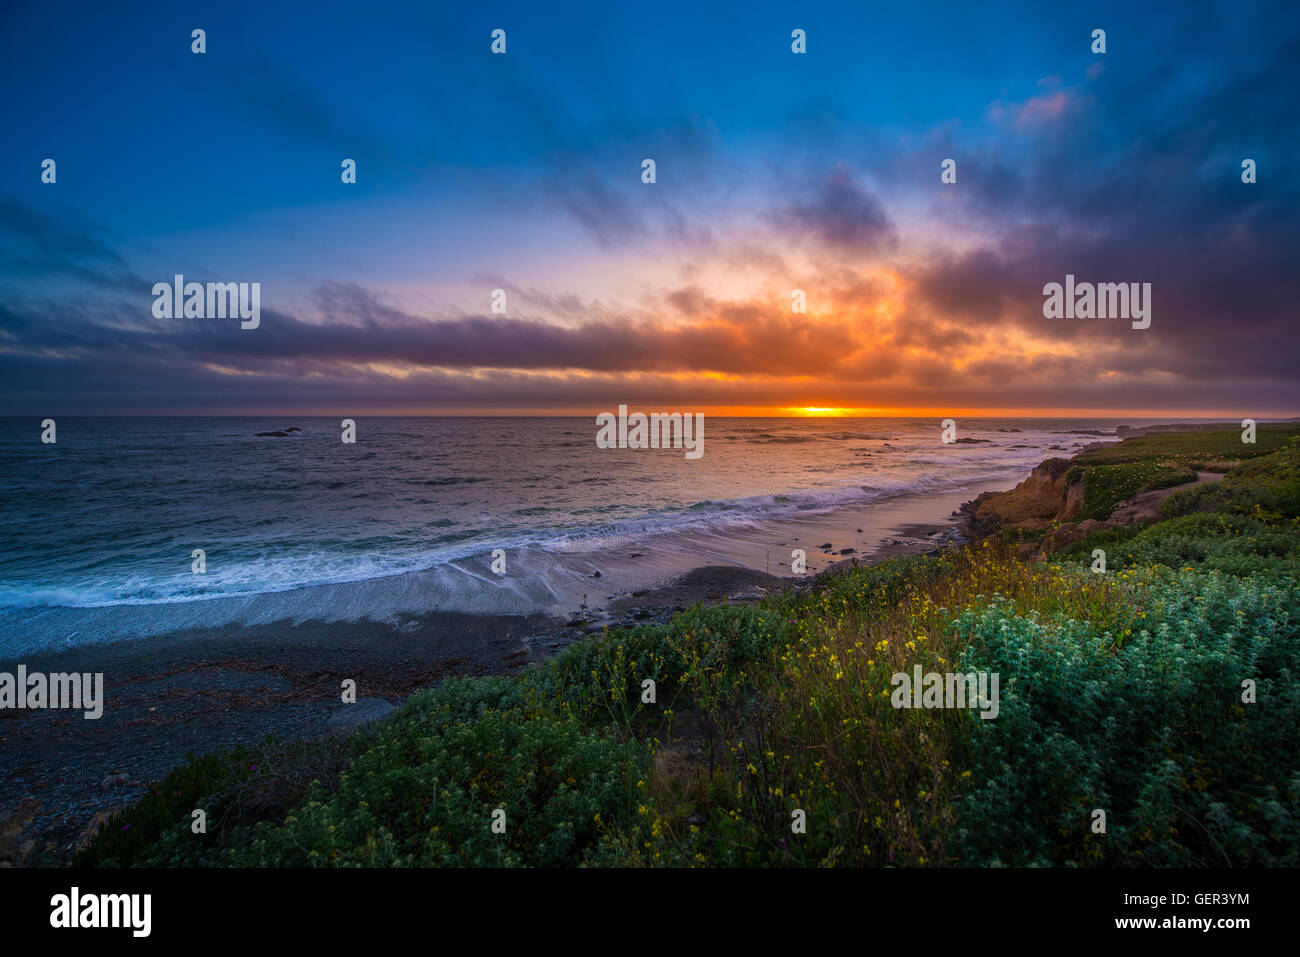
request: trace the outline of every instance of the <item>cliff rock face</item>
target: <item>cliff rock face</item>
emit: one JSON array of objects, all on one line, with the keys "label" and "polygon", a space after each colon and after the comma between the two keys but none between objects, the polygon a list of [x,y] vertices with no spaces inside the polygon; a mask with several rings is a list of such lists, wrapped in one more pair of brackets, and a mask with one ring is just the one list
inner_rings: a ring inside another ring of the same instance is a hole
[{"label": "cliff rock face", "polygon": [[1009,492],[985,493],[961,508],[969,515],[971,529],[976,537],[986,537],[1008,527],[1045,532],[1040,542],[1026,541],[1020,548],[1027,557],[1041,557],[1066,548],[1096,532],[1114,527],[1112,522],[1087,519],[1077,523],[1071,520],[1080,512],[1084,497],[1083,483],[1066,481],[1071,462],[1060,458],[1047,460],[1031,472],[1030,476]]},{"label": "cliff rock face", "polygon": [[1147,490],[1116,503],[1106,521],[1091,519],[1074,521],[1082,508],[1085,490],[1082,481],[1068,482],[1067,477],[1072,463],[1062,459],[1049,459],[1033,470],[1028,478],[1008,492],[986,492],[960,508],[967,515],[972,537],[985,538],[1007,529],[1018,529],[1043,534],[1040,542],[1028,541],[1021,546],[1024,554],[1042,557],[1067,548],[1095,532],[1157,518],[1162,500],[1180,489],[1221,479],[1222,473],[1199,472],[1195,481],[1176,486]]},{"label": "cliff rock face", "polygon": [[1067,460],[1057,458],[1047,460],[1033,470],[1027,478],[1009,492],[987,492],[961,507],[969,516],[972,529],[978,536],[986,536],[1008,525],[1037,530],[1046,528],[1055,521],[1069,519],[1079,511],[1083,500],[1083,489],[1080,483],[1070,484],[1065,479],[1071,463]]}]

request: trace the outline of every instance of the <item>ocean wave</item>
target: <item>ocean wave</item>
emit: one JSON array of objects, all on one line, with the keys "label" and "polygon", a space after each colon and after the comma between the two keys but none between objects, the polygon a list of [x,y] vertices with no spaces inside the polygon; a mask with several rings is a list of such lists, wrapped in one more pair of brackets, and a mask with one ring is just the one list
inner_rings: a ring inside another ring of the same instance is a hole
[{"label": "ocean wave", "polygon": [[[909,496],[957,490],[977,483],[1004,479],[1020,470],[987,468],[956,473],[950,468],[904,479],[875,474],[870,482],[719,500],[701,500],[683,507],[655,509],[643,515],[563,530],[525,530],[506,534],[482,525],[425,537],[418,547],[406,539],[374,536],[359,540],[337,540],[330,546],[283,548],[264,542],[252,556],[228,558],[215,551],[208,553],[208,573],[199,581],[185,571],[161,576],[138,573],[109,581],[86,578],[74,583],[0,581],[0,608],[91,607],[164,604],[289,591],[308,587],[356,582],[431,569],[476,557],[486,558],[494,548],[535,550],[544,553],[570,553],[577,549],[595,549],[633,539],[644,545],[646,539],[692,532],[713,533],[796,517],[802,518]],[[564,509],[534,507],[515,510],[517,516],[554,514]],[[450,519],[427,522],[426,529],[445,528]],[[591,509],[594,514],[607,515],[608,509]]]}]

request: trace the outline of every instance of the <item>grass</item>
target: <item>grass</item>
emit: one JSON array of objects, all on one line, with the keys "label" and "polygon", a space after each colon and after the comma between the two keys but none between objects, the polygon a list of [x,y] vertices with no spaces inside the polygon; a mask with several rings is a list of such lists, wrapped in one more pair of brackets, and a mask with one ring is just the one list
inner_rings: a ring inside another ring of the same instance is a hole
[{"label": "grass", "polygon": [[[1233,451],[1241,461],[1218,483],[1171,495],[1160,522],[1104,532],[1046,563],[990,543],[937,556],[899,558],[823,578],[814,591],[775,595],[754,607],[694,607],[665,625],[615,631],[585,641],[517,677],[456,679],[416,695],[373,733],[357,735],[330,759],[304,758],[268,782],[244,751],[193,760],[103,831],[77,863],[352,866],[1296,866],[1300,861],[1300,589],[1298,585],[1300,445],[1261,428],[1259,448],[1247,454],[1208,434],[1143,437],[1089,456],[1085,468],[1187,468]],[[984,721],[972,709],[895,709],[890,698],[892,676],[919,664],[927,671],[989,671],[1000,675],[1000,714]],[[189,832],[189,810],[206,802],[220,809],[251,789],[260,795],[242,814],[208,813],[217,826],[200,840]],[[1107,549],[1108,573],[1089,570],[1094,547]],[[1106,833],[1092,829],[1098,810],[1106,812]]]},{"label": "grass", "polygon": [[1110,465],[1155,461],[1180,462],[1194,468],[1202,468],[1215,462],[1234,461],[1267,455],[1286,447],[1299,429],[1293,423],[1260,424],[1256,431],[1256,441],[1252,444],[1242,443],[1242,429],[1230,428],[1218,431],[1179,433],[1164,433],[1135,437],[1082,452],[1072,460],[1077,465]]},{"label": "grass", "polygon": [[1066,474],[1069,485],[1081,481],[1084,491],[1084,499],[1075,520],[1094,519],[1103,520],[1109,517],[1117,503],[1144,491],[1175,486],[1195,481],[1197,474],[1195,469],[1175,461],[1132,461],[1118,464],[1098,465],[1073,465]]}]

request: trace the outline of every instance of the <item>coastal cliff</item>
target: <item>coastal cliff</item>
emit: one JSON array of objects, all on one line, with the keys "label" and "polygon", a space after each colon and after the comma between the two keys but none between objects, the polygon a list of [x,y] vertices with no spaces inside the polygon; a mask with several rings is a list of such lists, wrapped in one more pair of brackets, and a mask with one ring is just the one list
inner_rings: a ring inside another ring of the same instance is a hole
[{"label": "coastal cliff", "polygon": [[970,539],[1017,543],[1025,555],[1045,556],[1065,549],[1095,533],[1159,518],[1166,498],[1218,480],[1243,461],[1278,450],[1297,429],[1280,423],[1261,426],[1252,443],[1243,441],[1242,430],[1215,425],[1174,424],[1133,429],[1117,429],[1121,442],[1092,444],[1071,459],[1050,458],[1032,470],[1028,477],[1008,492],[986,492],[961,507]]}]

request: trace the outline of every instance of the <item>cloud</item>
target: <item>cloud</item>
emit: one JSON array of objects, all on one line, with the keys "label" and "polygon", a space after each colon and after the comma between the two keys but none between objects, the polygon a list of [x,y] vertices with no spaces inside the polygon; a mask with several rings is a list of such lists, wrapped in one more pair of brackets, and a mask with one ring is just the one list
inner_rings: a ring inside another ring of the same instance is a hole
[{"label": "cloud", "polygon": [[1078,106],[1064,90],[1057,89],[1051,92],[1032,97],[1020,103],[1008,103],[998,100],[989,106],[989,115],[993,121],[1000,124],[1009,123],[1022,132],[1029,131],[1035,127],[1060,120]]},{"label": "cloud", "polygon": [[594,237],[601,246],[610,249],[626,246],[647,238],[651,234],[646,218],[640,207],[633,203],[625,190],[613,187],[601,177],[589,171],[584,174],[569,174],[552,182],[550,190],[553,201]]},{"label": "cloud", "polygon": [[[888,137],[838,118],[765,165],[738,161],[706,119],[646,128],[627,120],[601,140],[602,109],[581,115],[563,104],[533,124],[557,129],[557,145],[537,175],[563,236],[574,222],[595,241],[590,269],[611,271],[598,300],[572,280],[511,282],[508,272],[476,279],[510,291],[510,317],[465,313],[447,305],[417,312],[394,304],[381,281],[326,280],[301,300],[264,310],[262,328],[247,333],[230,321],[152,319],[148,289],[107,232],[73,211],[0,202],[0,249],[7,286],[0,310],[0,399],[10,411],[210,411],[351,408],[355,411],[607,407],[616,400],[690,404],[1059,408],[1218,408],[1243,415],[1297,405],[1300,303],[1300,165],[1284,134],[1300,124],[1300,95],[1293,81],[1300,41],[1290,36],[1258,58],[1227,63],[1172,50],[1073,85],[1055,75],[966,118]],[[1071,273],[1080,281],[1151,282],[1153,326],[1138,332],[1122,321],[1044,319],[1042,287]],[[343,121],[290,76],[254,71],[270,92],[262,116],[300,138],[330,141]],[[959,159],[958,184],[940,185],[937,162],[948,155]],[[1238,163],[1247,154],[1260,161],[1260,183],[1241,184]],[[641,156],[658,156],[660,183],[640,184]],[[807,290],[809,313],[791,314],[790,289]],[[846,158],[871,155],[869,169]]]},{"label": "cloud", "polygon": [[261,123],[292,139],[327,145],[343,156],[365,155],[368,163],[387,168],[392,157],[401,153],[364,116],[351,113],[285,64],[260,55],[244,54],[218,73],[203,71],[184,75],[200,92],[230,104]]},{"label": "cloud", "polygon": [[119,290],[140,287],[144,282],[129,269],[125,260],[110,244],[102,228],[69,207],[56,207],[53,213],[42,212],[17,201],[0,199],[0,274],[24,278],[51,277],[71,279],[104,289]]},{"label": "cloud", "polygon": [[778,228],[812,238],[835,250],[860,254],[870,254],[890,247],[894,240],[894,230],[884,207],[877,197],[854,180],[847,166],[838,163],[808,200],[789,204],[771,213],[771,219]]}]

